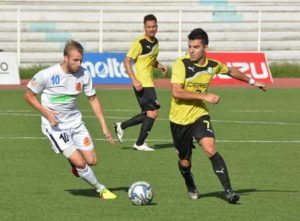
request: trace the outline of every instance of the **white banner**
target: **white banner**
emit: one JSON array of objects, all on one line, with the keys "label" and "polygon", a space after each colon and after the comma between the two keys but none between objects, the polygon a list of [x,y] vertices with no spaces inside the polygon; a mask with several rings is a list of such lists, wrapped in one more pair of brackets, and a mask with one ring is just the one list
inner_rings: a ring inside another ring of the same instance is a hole
[{"label": "white banner", "polygon": [[13,85],[20,84],[20,80],[19,71],[17,63],[17,58],[16,53],[8,52],[0,52],[0,85]]}]

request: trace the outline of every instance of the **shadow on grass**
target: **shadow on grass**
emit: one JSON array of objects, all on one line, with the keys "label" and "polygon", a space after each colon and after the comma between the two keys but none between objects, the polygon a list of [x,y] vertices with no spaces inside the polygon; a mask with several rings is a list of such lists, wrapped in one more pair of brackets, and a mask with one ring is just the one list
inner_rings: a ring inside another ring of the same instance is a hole
[{"label": "shadow on grass", "polygon": [[132,146],[127,146],[125,147],[121,147],[122,150],[134,150]]},{"label": "shadow on grass", "polygon": [[[70,190],[66,190],[64,191],[68,192],[73,195],[78,196],[95,197],[99,197],[99,194],[94,190],[96,189],[68,189]],[[107,188],[111,191],[114,192],[123,191],[128,192],[129,187],[117,187],[115,188]]]},{"label": "shadow on grass", "polygon": [[[151,147],[155,149],[156,150],[167,148],[172,148],[174,147],[173,143],[167,143],[163,144],[159,144],[149,145]],[[129,150],[129,149],[133,150],[133,147],[131,146],[125,146],[121,148],[121,149],[125,150]]]},{"label": "shadow on grass", "polygon": [[174,144],[172,143],[166,143],[164,144],[155,144],[154,147],[156,149],[171,148],[175,147],[174,146]]},{"label": "shadow on grass", "polygon": [[[237,189],[239,190],[235,190],[235,192],[239,193],[241,196],[251,194],[249,193],[266,192],[278,192],[285,193],[283,192],[290,193],[295,193],[299,191],[278,190],[267,190],[249,189]],[[212,192],[208,193],[200,194],[200,199],[202,198],[209,197],[213,197],[221,199],[225,201],[227,201],[226,196],[225,198],[224,192]],[[236,203],[239,204],[241,203]]]},{"label": "shadow on grass", "polygon": [[[67,192],[75,196],[77,196],[94,197],[99,198],[99,194],[94,190],[96,189],[71,189],[69,190],[64,190]],[[116,192],[123,191],[127,193],[129,188],[130,187],[116,187],[114,188],[109,188],[109,190],[115,193]],[[145,206],[155,206],[159,204],[151,202],[150,204],[144,205]],[[139,207],[138,205],[137,207]]]}]

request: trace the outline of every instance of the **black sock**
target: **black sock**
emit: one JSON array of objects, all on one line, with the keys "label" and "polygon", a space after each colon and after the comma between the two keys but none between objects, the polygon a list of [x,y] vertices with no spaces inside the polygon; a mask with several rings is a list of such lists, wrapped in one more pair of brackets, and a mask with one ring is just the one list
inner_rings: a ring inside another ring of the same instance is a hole
[{"label": "black sock", "polygon": [[151,118],[147,116],[145,116],[143,123],[141,127],[139,136],[137,140],[136,145],[140,146],[140,145],[144,144],[145,139],[146,139],[150,132],[154,123],[155,119],[153,118]]},{"label": "black sock", "polygon": [[139,124],[143,122],[146,116],[144,116],[146,115],[142,113],[140,114],[139,114],[135,116],[128,120],[121,123],[121,128],[124,129],[125,129],[132,126]]},{"label": "black sock", "polygon": [[213,169],[215,173],[219,179],[225,191],[231,191],[231,186],[229,177],[225,162],[224,161],[221,155],[218,152],[209,158],[211,161]]},{"label": "black sock", "polygon": [[192,190],[192,191],[196,189],[196,188],[193,177],[191,170],[191,165],[188,167],[182,167],[182,166],[179,161],[178,164],[179,170],[185,181],[186,187],[187,185],[188,190]]}]

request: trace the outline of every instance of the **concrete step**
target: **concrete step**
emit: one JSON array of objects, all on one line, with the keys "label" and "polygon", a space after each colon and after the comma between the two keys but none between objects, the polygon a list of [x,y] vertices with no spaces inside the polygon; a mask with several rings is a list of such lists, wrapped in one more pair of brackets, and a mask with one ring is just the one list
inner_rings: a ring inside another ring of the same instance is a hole
[{"label": "concrete step", "polygon": [[[209,47],[211,51],[257,51],[258,25],[257,21],[258,15],[258,9],[264,10],[261,15],[261,49],[266,51],[271,60],[286,60],[299,58],[300,38],[298,34],[300,30],[300,6],[297,1],[289,0],[276,1],[264,0],[247,1],[237,0],[213,0],[185,1],[181,0],[163,1],[154,0],[151,5],[141,5],[147,1],[130,1],[120,0],[104,1],[108,4],[100,5],[101,1],[91,1],[63,0],[59,1],[51,0],[9,1],[23,3],[25,5],[2,5],[6,0],[0,2],[0,49],[7,51],[16,51],[17,31],[17,8],[21,7],[21,64],[25,64],[37,62],[48,63],[57,62],[62,56],[62,50],[67,39],[72,38],[81,42],[87,51],[99,51],[100,24],[103,28],[102,37],[103,41],[102,46],[103,51],[114,52],[126,52],[135,38],[143,33],[142,17],[147,13],[154,12],[158,19],[159,29],[158,35],[161,51],[160,57],[166,62],[170,62],[178,57],[178,32],[179,10],[182,10],[181,50],[185,52],[187,45],[187,34],[196,27],[202,27],[208,32],[211,42]],[[99,24],[101,8],[103,11],[103,23]],[[162,3],[159,7],[155,4]]]},{"label": "concrete step", "polygon": [[98,6],[108,5],[112,6],[116,5],[120,6],[121,5],[142,5],[140,6],[151,5],[163,6],[177,5],[181,6],[182,5],[213,5],[222,4],[241,5],[254,6],[252,5],[261,6],[277,5],[275,6],[294,4],[299,4],[299,0],[257,0],[253,1],[247,0],[162,0],[164,1],[158,0],[154,0],[150,1],[144,0],[109,0],[111,1],[103,0],[88,0],[84,1],[80,0],[1,0],[0,4],[21,5],[45,5],[49,4],[62,5],[71,5],[75,4],[80,6],[85,5],[100,5]]},{"label": "concrete step", "polygon": [[[21,16],[22,22],[73,22],[99,22],[100,14],[98,10],[76,11],[39,10],[26,10],[21,12]],[[185,11],[182,14],[182,23],[199,21],[204,22],[211,22],[213,21],[226,23],[231,21],[236,22],[256,22],[258,15],[256,11],[240,12],[239,11],[233,12],[222,12],[195,10]],[[127,11],[111,11],[105,12],[104,10],[103,22],[110,22],[127,23],[136,22],[140,23],[145,13],[144,11],[133,12]],[[263,22],[290,21],[300,21],[299,11],[287,11],[285,12],[272,11],[268,12],[264,12],[260,15]],[[155,13],[160,23],[168,22],[178,22],[178,10],[169,11],[159,11]],[[13,11],[1,10],[0,17],[0,22],[15,22],[17,19],[17,12]],[[73,16],[75,12],[77,16]]]},{"label": "concrete step", "polygon": [[[46,32],[22,32],[21,37],[21,42],[26,43],[34,42],[32,43],[41,42],[47,43],[50,42],[64,42],[69,39],[72,38],[76,39],[80,41],[90,41],[99,42],[99,32],[54,32],[50,33]],[[258,34],[254,32],[241,31],[239,32],[209,32],[209,38],[211,42],[218,41],[223,41],[225,45],[227,41],[257,41],[258,37]],[[280,44],[284,44],[295,41],[300,41],[300,36],[298,31],[294,31],[284,32],[280,31],[276,32],[261,32],[261,40],[266,42],[271,41],[285,41]],[[104,43],[111,42],[113,45],[117,42],[124,44],[129,44],[140,35],[143,33],[129,32],[126,33],[122,32],[105,32],[101,35]],[[156,35],[161,44],[169,42],[178,42],[178,33],[160,32]],[[0,32],[0,46],[2,42],[17,42],[17,32]],[[182,41],[187,41],[187,36],[190,32],[181,32]]]},{"label": "concrete step", "polygon": [[[21,24],[21,32],[99,32],[99,23],[97,22],[51,22],[27,22]],[[247,32],[257,32],[258,28],[257,22],[235,23],[201,22],[201,25],[197,22],[192,22],[188,23],[182,23],[182,32],[188,32],[196,27],[201,27],[209,33],[219,31],[224,32],[240,32],[238,31]],[[110,32],[135,33],[143,33],[143,28],[141,22],[122,23],[114,22],[107,22],[103,24],[103,32]],[[300,22],[294,22],[291,21],[287,22],[262,22],[261,27],[262,31],[268,32],[279,31],[286,32],[300,31]],[[158,33],[163,32],[178,33],[178,22],[160,22],[159,25]],[[16,22],[0,22],[0,28],[1,32],[17,32],[17,26]]]}]

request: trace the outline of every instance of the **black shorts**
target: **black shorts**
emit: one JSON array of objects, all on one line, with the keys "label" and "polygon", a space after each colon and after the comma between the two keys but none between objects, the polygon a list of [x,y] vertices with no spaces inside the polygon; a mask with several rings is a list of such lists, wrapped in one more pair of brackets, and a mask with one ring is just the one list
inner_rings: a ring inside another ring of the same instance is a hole
[{"label": "black shorts", "polygon": [[190,159],[190,158],[192,154],[192,148],[196,148],[193,144],[193,139],[194,137],[197,141],[205,137],[211,137],[215,138],[214,132],[211,124],[209,115],[204,115],[195,121],[194,123],[186,125],[182,125],[171,122],[170,123],[171,131],[175,148],[177,149],[179,158],[182,159]]},{"label": "black shorts", "polygon": [[157,99],[157,97],[156,92],[154,87],[144,87],[141,91],[137,91],[134,89],[135,94],[138,102],[142,110],[142,112],[145,112],[151,110],[155,110],[160,108],[160,105]]}]

